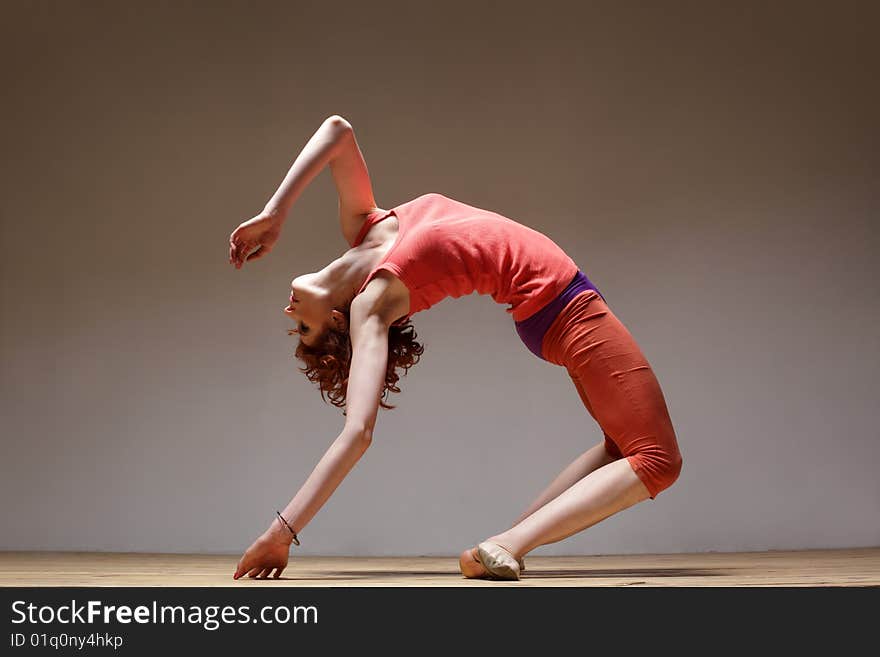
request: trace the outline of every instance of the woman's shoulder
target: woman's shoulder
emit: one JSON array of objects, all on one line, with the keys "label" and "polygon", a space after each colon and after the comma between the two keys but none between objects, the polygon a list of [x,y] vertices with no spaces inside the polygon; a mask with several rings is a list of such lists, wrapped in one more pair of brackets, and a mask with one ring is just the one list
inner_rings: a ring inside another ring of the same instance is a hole
[{"label": "woman's shoulder", "polygon": [[416,197],[400,206],[419,203],[455,203],[455,200],[447,196],[437,192],[427,192]]}]

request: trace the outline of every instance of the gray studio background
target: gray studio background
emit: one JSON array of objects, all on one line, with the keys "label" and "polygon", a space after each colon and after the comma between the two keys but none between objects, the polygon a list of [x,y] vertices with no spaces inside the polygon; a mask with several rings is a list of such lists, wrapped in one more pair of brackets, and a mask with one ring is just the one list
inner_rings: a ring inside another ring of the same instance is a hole
[{"label": "gray studio background", "polygon": [[[430,190],[495,210],[548,234],[581,265],[640,343],[663,386],[685,461],[679,483],[657,497],[537,554],[586,554],[850,547],[880,545],[880,431],[878,427],[878,172],[876,18],[857,5],[663,3],[663,8],[614,3],[369,3],[369,9],[336,3],[11,3],[4,3],[2,27],[2,437],[0,549],[241,553],[293,495],[344,423],[298,370],[283,308],[293,276],[318,269],[344,251],[331,176],[325,171],[300,198],[272,255],[237,271],[226,262],[228,233],[262,208],[304,143],[327,115],[340,113],[352,122],[372,176],[377,203],[388,209]],[[445,301],[413,318],[426,352],[393,399],[399,409],[380,412],[372,448],[302,535],[302,555],[445,555],[504,529],[565,464],[602,437],[562,368],[538,360],[520,343],[505,307],[476,295]]]}]

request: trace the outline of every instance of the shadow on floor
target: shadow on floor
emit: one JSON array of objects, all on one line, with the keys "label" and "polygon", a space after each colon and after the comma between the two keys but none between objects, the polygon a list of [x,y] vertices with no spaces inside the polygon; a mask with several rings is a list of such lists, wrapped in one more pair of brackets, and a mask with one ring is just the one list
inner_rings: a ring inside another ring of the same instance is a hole
[{"label": "shadow on floor", "polygon": [[638,576],[655,577],[704,577],[723,576],[730,573],[720,569],[670,568],[631,568],[629,569],[557,569],[553,570],[539,569],[528,569],[522,576],[526,577],[547,578],[568,578],[573,577],[596,578],[626,578]]},{"label": "shadow on floor", "polygon": [[[522,579],[565,578],[613,578],[652,577],[711,577],[729,575],[727,571],[720,569],[668,568],[595,569],[530,569],[523,572]],[[278,579],[291,581],[304,580],[331,580],[385,578],[406,579],[406,578],[445,577],[458,579],[463,576],[457,571],[441,570],[408,571],[375,570],[328,571],[325,575],[301,577],[283,577]]]},{"label": "shadow on floor", "polygon": [[391,571],[369,570],[358,570],[354,571],[328,571],[326,574],[314,576],[289,577],[283,575],[278,579],[291,581],[302,580],[317,580],[390,578],[401,579],[405,578],[446,577],[454,577],[459,578],[463,576],[459,573],[448,570],[438,571]]}]

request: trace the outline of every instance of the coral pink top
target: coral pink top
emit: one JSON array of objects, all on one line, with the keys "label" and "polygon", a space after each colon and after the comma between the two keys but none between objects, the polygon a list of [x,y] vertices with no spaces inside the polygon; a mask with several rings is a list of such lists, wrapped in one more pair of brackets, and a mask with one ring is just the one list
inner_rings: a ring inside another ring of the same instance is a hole
[{"label": "coral pink top", "polygon": [[397,238],[384,258],[368,275],[359,289],[358,295],[380,269],[387,269],[406,285],[410,293],[410,313],[393,323],[402,324],[413,315],[434,305],[447,297],[460,297],[474,292],[491,295],[495,302],[510,305],[505,310],[517,321],[522,321],[535,313],[563,291],[579,270],[577,264],[554,242],[542,233],[496,213],[468,205],[436,193],[428,193],[388,210],[378,211],[368,215],[352,246],[360,245],[371,226],[393,214],[398,218],[399,230]]}]

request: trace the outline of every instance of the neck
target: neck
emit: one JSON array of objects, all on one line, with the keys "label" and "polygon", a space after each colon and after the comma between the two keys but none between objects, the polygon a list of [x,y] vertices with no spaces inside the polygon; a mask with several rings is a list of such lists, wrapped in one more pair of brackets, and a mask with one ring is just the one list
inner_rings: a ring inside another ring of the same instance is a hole
[{"label": "neck", "polygon": [[349,248],[340,256],[315,274],[315,284],[324,291],[333,307],[348,307],[366,277],[378,263],[396,237],[399,229],[395,218],[394,222],[385,221],[371,228],[365,240],[356,247]]},{"label": "neck", "polygon": [[356,254],[350,249],[316,273],[314,283],[326,292],[331,306],[339,308],[348,307],[355,295],[363,280],[372,269],[372,259],[364,257],[364,253]]}]

